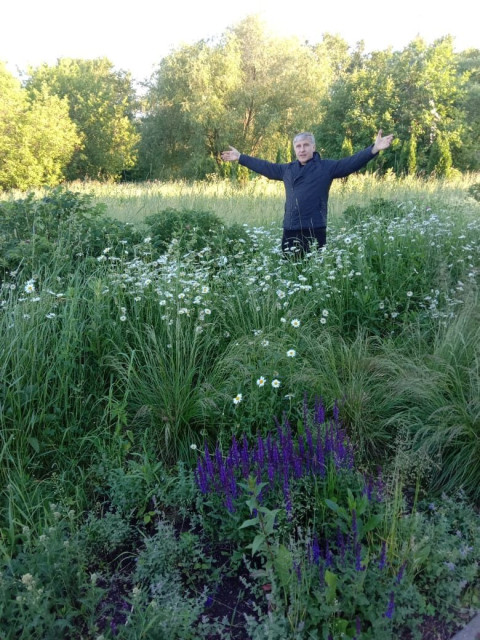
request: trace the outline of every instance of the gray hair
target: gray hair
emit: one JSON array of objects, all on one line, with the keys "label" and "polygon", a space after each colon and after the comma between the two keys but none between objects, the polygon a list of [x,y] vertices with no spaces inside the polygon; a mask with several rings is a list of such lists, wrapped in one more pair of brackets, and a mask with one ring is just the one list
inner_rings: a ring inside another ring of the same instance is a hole
[{"label": "gray hair", "polygon": [[293,140],[293,146],[299,140],[306,138],[310,139],[313,145],[315,145],[315,139],[313,134],[309,132],[301,132],[296,135]]}]

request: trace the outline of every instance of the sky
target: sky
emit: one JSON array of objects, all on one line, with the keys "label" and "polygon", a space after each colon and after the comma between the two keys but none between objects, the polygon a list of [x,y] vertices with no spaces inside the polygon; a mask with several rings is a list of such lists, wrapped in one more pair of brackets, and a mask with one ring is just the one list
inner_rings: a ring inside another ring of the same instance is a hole
[{"label": "sky", "polygon": [[453,3],[443,3],[438,0],[404,0],[392,3],[384,0],[348,0],[323,2],[319,0],[146,0],[139,2],[116,0],[83,0],[74,3],[63,0],[17,0],[4,3],[1,13],[0,32],[0,61],[6,62],[8,70],[17,75],[44,63],[54,65],[58,58],[109,58],[116,68],[131,72],[137,82],[148,79],[164,56],[182,45],[218,36],[250,14],[258,14],[272,33],[282,36],[296,36],[311,43],[320,42],[324,33],[340,35],[353,47],[360,40],[364,41],[366,50],[402,49],[419,34],[429,44],[439,37],[453,35],[456,51],[480,47],[478,21],[474,18],[471,0],[457,0]]}]

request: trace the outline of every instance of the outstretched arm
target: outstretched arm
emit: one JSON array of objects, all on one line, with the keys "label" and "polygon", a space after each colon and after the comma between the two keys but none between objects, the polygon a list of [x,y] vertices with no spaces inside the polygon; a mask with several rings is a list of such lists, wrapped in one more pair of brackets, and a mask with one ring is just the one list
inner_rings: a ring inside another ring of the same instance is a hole
[{"label": "outstretched arm", "polygon": [[382,136],[382,130],[379,130],[377,136],[376,140],[372,148],[372,154],[375,154],[382,150],[387,149],[391,144],[394,136],[391,134],[386,136]]},{"label": "outstretched arm", "polygon": [[270,179],[281,180],[283,179],[284,169],[287,165],[277,164],[243,154],[233,147],[231,145],[228,150],[221,152],[221,159],[224,161],[231,162],[240,161],[239,163],[243,166]]},{"label": "outstretched arm", "polygon": [[231,146],[229,146],[229,150],[221,152],[221,157],[223,161],[233,162],[238,160],[241,154],[238,150]]}]

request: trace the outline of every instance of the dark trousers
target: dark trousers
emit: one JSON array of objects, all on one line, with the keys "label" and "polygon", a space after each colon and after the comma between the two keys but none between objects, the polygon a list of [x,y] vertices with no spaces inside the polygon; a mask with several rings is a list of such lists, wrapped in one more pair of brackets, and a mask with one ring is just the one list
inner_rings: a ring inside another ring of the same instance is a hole
[{"label": "dark trousers", "polygon": [[301,257],[305,254],[310,252],[315,248],[322,248],[326,243],[326,227],[316,227],[318,228],[294,230],[284,230],[282,240],[282,251],[285,256]]}]

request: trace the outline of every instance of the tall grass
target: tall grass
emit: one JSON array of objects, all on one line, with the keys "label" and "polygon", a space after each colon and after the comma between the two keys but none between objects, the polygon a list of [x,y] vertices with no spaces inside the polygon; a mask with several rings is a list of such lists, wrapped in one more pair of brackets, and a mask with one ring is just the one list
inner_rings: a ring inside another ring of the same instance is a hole
[{"label": "tall grass", "polygon": [[[115,184],[91,182],[75,182],[68,185],[72,190],[93,195],[106,205],[108,214],[124,222],[139,224],[148,216],[170,207],[181,209],[203,210],[210,211],[221,217],[227,224],[244,223],[254,226],[267,225],[273,223],[281,224],[283,215],[284,191],[282,183],[257,177],[245,183],[240,183],[221,179],[199,182],[176,181]],[[427,206],[432,204],[446,206],[472,203],[473,199],[468,197],[467,189],[479,180],[478,173],[463,174],[447,179],[407,177],[399,178],[391,174],[381,177],[373,173],[353,174],[344,180],[337,180],[332,184],[329,203],[330,218],[337,218],[349,206],[366,204],[369,200],[382,198],[399,202],[421,201]],[[21,197],[21,193],[13,192],[0,198]]]},{"label": "tall grass", "polygon": [[397,429],[406,428],[411,435],[413,448],[433,464],[430,473],[431,486],[450,492],[465,487],[477,502],[480,497],[478,479],[480,472],[480,308],[478,297],[474,297],[465,301],[465,306],[451,323],[440,329],[430,350],[408,357],[397,352],[395,358],[387,349],[384,361],[383,373],[392,402],[389,413],[383,413],[383,420]]}]

